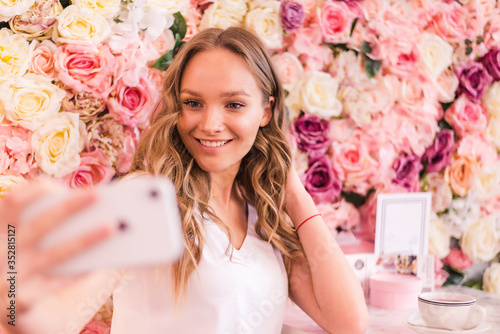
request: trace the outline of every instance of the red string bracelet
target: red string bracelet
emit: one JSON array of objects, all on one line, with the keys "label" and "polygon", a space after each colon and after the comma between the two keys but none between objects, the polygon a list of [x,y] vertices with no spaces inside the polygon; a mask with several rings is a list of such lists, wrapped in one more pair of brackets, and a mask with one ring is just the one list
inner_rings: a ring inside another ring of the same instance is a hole
[{"label": "red string bracelet", "polygon": [[319,216],[322,214],[316,214],[314,215],[313,215],[304,220],[296,229],[296,233],[302,225],[311,219],[317,216]]}]

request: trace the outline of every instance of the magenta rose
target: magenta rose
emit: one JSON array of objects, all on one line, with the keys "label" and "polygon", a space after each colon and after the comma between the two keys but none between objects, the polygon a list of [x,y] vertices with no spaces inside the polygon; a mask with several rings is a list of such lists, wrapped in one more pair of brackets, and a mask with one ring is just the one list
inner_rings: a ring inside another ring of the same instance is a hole
[{"label": "magenta rose", "polygon": [[401,186],[411,191],[416,191],[416,185],[418,185],[419,174],[422,168],[422,165],[418,156],[414,155],[401,154],[399,157],[397,157],[392,166],[395,172],[395,176],[392,181],[392,182]]},{"label": "magenta rose", "polygon": [[91,152],[86,152],[81,154],[81,161],[78,170],[67,176],[64,181],[72,188],[79,188],[92,187],[97,184],[110,182],[115,174],[115,172],[106,156],[100,150],[96,150]]},{"label": "magenta rose", "polygon": [[302,181],[304,184],[306,189],[316,203],[327,202],[335,202],[339,200],[341,195],[342,185],[336,173],[333,169],[330,160],[325,156],[320,156],[315,159],[311,160],[309,168],[306,173],[302,177]]},{"label": "magenta rose", "polygon": [[445,167],[450,164],[450,159],[455,147],[454,134],[453,130],[445,129],[440,132],[436,137],[434,141],[433,145],[427,148],[422,157],[422,163],[427,163],[426,172],[439,172]]},{"label": "magenta rose", "polygon": [[486,69],[482,63],[476,62],[471,62],[463,66],[457,68],[457,76],[459,80],[459,85],[458,92],[459,94],[463,93],[475,102],[479,101],[488,85],[493,81],[493,79]]},{"label": "magenta rose", "polygon": [[64,44],[58,48],[54,64],[58,74],[59,78],[62,82],[76,91],[93,91],[103,86],[103,82],[110,81],[114,69],[115,61],[114,57],[106,46],[97,47],[88,45]]},{"label": "magenta rose", "polygon": [[307,152],[311,156],[316,156],[326,154],[331,143],[331,139],[329,137],[330,122],[309,114],[305,114],[296,120],[292,126],[292,130],[297,142],[297,146],[303,151]]},{"label": "magenta rose", "polygon": [[286,32],[290,32],[299,29],[302,25],[305,19],[304,7],[300,3],[286,0],[281,4],[281,22]]},{"label": "magenta rose", "polygon": [[80,333],[81,334],[109,334],[110,332],[110,326],[109,326],[105,323],[101,321],[95,320],[93,320],[88,323],[87,324]]},{"label": "magenta rose", "polygon": [[500,80],[500,49],[494,49],[496,50],[491,50],[484,56],[480,59],[481,63],[483,64],[487,71],[493,78],[496,81]]},{"label": "magenta rose", "polygon": [[474,263],[458,248],[451,248],[449,254],[443,259],[443,263],[452,267],[463,271],[464,270],[468,269]]},{"label": "magenta rose", "polygon": [[109,94],[107,98],[107,105],[111,116],[116,120],[124,125],[133,126],[146,127],[148,123],[150,115],[154,108],[159,94],[154,85],[145,77],[141,77],[138,85],[132,87],[127,85],[121,80],[118,81]]}]

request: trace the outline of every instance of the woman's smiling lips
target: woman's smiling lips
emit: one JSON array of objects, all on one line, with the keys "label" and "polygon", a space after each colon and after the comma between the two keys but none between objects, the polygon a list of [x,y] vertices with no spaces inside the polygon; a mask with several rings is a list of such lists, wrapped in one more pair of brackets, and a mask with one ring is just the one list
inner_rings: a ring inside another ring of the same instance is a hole
[{"label": "woman's smiling lips", "polygon": [[213,152],[217,151],[228,144],[228,143],[233,140],[208,140],[195,138],[200,145],[204,151]]}]

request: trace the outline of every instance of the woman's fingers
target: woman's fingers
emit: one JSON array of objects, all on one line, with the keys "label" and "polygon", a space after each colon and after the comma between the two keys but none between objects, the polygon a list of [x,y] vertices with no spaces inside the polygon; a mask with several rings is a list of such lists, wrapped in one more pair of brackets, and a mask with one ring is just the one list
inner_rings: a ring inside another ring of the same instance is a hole
[{"label": "woman's fingers", "polygon": [[67,260],[73,257],[81,252],[102,241],[109,237],[111,235],[111,231],[110,227],[102,227],[91,231],[77,238],[58,245],[40,254],[36,270],[41,271],[54,266]]},{"label": "woman's fingers", "polygon": [[35,219],[26,225],[27,228],[23,230],[23,236],[19,241],[21,247],[25,245],[28,246],[33,245],[37,242],[56,226],[62,223],[67,218],[79,211],[94,201],[96,197],[95,193],[88,191],[76,191],[60,203],[58,203],[47,209],[41,214],[37,215]]}]

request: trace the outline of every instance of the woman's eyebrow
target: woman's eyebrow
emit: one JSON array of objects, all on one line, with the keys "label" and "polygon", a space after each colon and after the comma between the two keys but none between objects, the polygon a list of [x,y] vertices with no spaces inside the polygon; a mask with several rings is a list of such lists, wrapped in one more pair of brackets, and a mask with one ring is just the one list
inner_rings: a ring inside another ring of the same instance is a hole
[{"label": "woman's eyebrow", "polygon": [[179,92],[181,93],[185,93],[195,96],[199,97],[202,95],[196,92],[188,89],[183,89]]},{"label": "woman's eyebrow", "polygon": [[[251,97],[250,94],[243,90],[238,90],[234,91],[228,91],[221,94],[221,97],[230,97],[237,96],[241,95]],[[186,88],[180,91],[180,93],[185,93],[193,96],[200,97],[203,95],[199,93]]]}]

